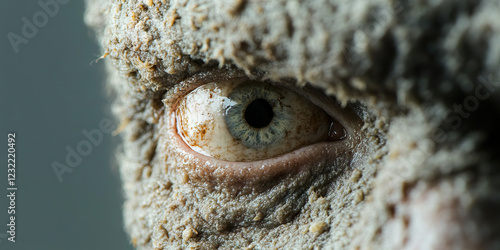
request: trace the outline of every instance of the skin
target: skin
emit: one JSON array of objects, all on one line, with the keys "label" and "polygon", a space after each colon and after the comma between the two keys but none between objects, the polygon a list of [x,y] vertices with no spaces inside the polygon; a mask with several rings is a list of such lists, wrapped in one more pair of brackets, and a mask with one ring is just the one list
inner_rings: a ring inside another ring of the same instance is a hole
[{"label": "skin", "polygon": [[[497,19],[498,3],[491,1],[442,0],[434,1],[301,1],[96,1],[88,1],[86,21],[96,32],[108,70],[108,85],[115,95],[113,110],[121,124],[117,132],[123,136],[123,145],[118,154],[125,198],[124,213],[125,228],[133,245],[140,249],[212,248],[233,249],[305,248],[352,249],[496,249],[500,247],[499,187],[500,180],[497,125],[491,117],[500,116],[498,96],[499,78],[500,25]],[[330,113],[346,130],[347,136],[344,140],[314,144],[280,156],[255,162],[226,162],[196,153],[179,138],[175,125],[175,111],[184,96],[198,86],[213,82],[221,82],[240,78],[283,85],[305,95],[310,87],[328,97],[326,104],[311,98],[314,103]]]}]

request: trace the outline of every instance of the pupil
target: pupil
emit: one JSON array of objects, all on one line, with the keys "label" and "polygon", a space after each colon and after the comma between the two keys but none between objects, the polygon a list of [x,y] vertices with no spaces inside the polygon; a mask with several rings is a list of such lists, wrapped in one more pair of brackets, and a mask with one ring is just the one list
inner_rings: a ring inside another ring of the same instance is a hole
[{"label": "pupil", "polygon": [[246,122],[251,126],[255,128],[262,128],[268,126],[272,120],[274,116],[273,108],[266,100],[262,99],[256,99],[249,104],[246,109],[244,114]]}]

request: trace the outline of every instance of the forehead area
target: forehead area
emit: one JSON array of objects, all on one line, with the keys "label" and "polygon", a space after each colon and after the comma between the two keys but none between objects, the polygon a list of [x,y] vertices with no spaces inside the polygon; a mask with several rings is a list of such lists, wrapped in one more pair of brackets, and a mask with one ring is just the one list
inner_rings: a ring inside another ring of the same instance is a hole
[{"label": "forehead area", "polygon": [[[152,85],[146,87],[154,88],[162,84],[159,79],[174,75],[187,74],[200,70],[195,64],[214,62],[219,66],[233,65],[247,72],[254,70],[264,71],[270,79],[290,78],[328,88],[348,77],[365,73],[374,63],[371,59],[375,50],[386,49],[379,46],[382,40],[387,39],[386,35],[394,17],[398,13],[400,5],[387,0],[371,1],[334,1],[321,0],[307,1],[282,0],[275,1],[247,0],[207,1],[187,1],[146,0],[142,1],[112,1],[90,4],[89,12],[107,16],[96,20],[106,20],[100,31],[106,33],[103,43],[106,55],[111,57],[124,74],[137,74]],[[376,61],[378,67],[386,64]]]}]

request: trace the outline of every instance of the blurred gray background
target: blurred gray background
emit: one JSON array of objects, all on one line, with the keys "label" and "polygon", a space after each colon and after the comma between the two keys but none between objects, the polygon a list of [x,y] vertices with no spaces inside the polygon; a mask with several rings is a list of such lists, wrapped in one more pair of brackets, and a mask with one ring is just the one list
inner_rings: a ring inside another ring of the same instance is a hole
[{"label": "blurred gray background", "polygon": [[[86,138],[81,131],[99,129],[99,122],[105,118],[112,118],[109,111],[109,101],[105,94],[103,63],[93,63],[100,53],[92,34],[83,22],[84,2],[75,0],[59,6],[57,13],[48,13],[35,1],[3,1],[0,12],[0,162],[0,249],[132,249],[123,230],[121,209],[123,201],[118,174],[114,165],[114,151],[119,138],[104,133],[102,143],[92,147],[91,154],[82,157],[81,163],[74,167],[72,172],[63,174],[63,182],[59,181],[51,165],[55,161],[65,164],[68,146],[74,149]],[[16,177],[18,186],[16,205],[16,242],[12,243],[5,238],[8,220],[7,175],[7,132],[16,132]],[[26,32],[31,38],[23,37],[24,18],[38,25],[36,34]],[[27,39],[19,45],[17,54],[7,36],[11,32]],[[47,3],[52,0],[40,0]]]}]

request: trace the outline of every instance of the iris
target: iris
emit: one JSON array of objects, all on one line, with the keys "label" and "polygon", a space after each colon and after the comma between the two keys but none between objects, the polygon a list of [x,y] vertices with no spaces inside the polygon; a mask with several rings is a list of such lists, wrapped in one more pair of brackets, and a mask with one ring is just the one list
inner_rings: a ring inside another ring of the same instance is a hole
[{"label": "iris", "polygon": [[284,105],[284,96],[279,93],[284,91],[268,84],[246,84],[244,83],[235,88],[228,96],[233,102],[233,105],[228,105],[225,109],[226,111],[224,115],[229,132],[236,139],[249,148],[263,148],[280,142],[285,137],[287,128],[285,124],[290,124],[294,112],[289,105]]}]

